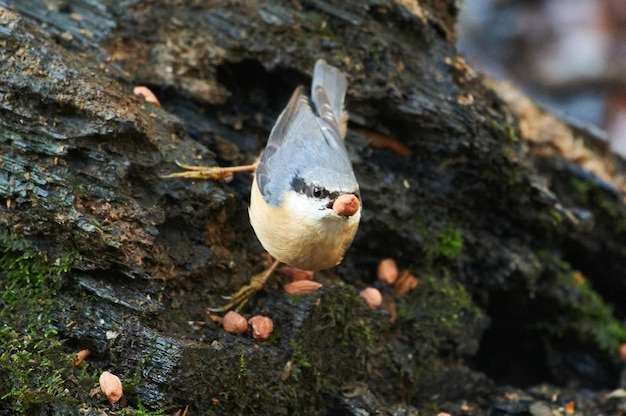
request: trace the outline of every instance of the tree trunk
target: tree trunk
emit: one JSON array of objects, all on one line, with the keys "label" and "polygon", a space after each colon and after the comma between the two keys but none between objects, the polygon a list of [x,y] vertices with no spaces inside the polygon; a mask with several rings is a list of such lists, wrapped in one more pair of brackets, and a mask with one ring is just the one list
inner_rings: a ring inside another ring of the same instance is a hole
[{"label": "tree trunk", "polygon": [[[587,399],[552,387],[617,389],[620,370],[618,348],[626,341],[625,218],[623,164],[603,149],[590,132],[552,117],[514,89],[478,75],[455,52],[456,6],[452,1],[167,1],[68,0],[60,3],[22,0],[0,5],[0,182],[2,238],[3,347],[0,368],[0,409],[15,413],[117,408],[125,404],[108,405],[102,394],[89,395],[104,369],[122,377],[126,405],[175,412],[189,406],[191,414],[415,414],[436,409],[456,414],[511,414],[527,411],[542,400],[554,409],[573,399],[578,409],[603,405],[606,412],[624,405],[617,398],[601,402],[599,392]],[[350,80],[346,106],[352,116],[347,141],[363,197],[363,216],[356,239],[339,267],[315,276],[325,286],[313,295],[287,296],[276,279],[245,308],[244,316],[267,315],[274,320],[275,333],[265,342],[226,333],[204,308],[218,306],[268,262],[247,220],[250,176],[242,173],[231,182],[164,180],[160,176],[179,170],[174,161],[200,165],[235,165],[253,162],[263,148],[270,129],[296,86],[309,83],[314,63],[320,57],[341,69]],[[390,257],[419,280],[419,286],[402,295],[375,279],[378,261]],[[85,349],[92,351],[86,362],[75,367],[55,362],[48,356]],[[370,311],[358,290],[374,285],[384,293],[384,306]],[[160,107],[132,94],[134,86],[148,86],[160,100]],[[529,388],[515,400],[506,384]],[[39,363],[38,371],[28,372],[28,362]],[[35,345],[61,339],[40,351]],[[15,362],[27,350],[23,368]]]}]

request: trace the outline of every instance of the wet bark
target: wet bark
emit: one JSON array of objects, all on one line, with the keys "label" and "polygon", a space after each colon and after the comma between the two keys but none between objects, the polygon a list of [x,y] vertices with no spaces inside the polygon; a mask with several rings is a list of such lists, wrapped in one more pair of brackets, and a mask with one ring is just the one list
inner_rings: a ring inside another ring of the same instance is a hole
[{"label": "wet bark", "polygon": [[[567,387],[616,388],[620,371],[617,348],[626,341],[623,270],[626,262],[623,165],[598,144],[590,131],[557,120],[511,89],[475,73],[454,50],[456,4],[442,1],[357,1],[245,2],[143,1],[121,2],[72,0],[56,4],[24,0],[0,7],[0,197],[0,222],[10,240],[24,240],[53,260],[72,252],[72,268],[64,277],[54,322],[69,348],[90,348],[92,370],[108,369],[135,381],[127,396],[131,406],[139,401],[150,408],[190,408],[198,414],[357,414],[361,411],[406,414],[435,408],[457,410],[467,402],[478,412],[515,412],[497,396],[503,385],[529,386],[545,382]],[[174,160],[191,164],[228,165],[251,163],[262,149],[273,123],[297,85],[309,83],[314,61],[323,57],[347,74],[350,84],[346,103],[352,117],[347,141],[363,197],[363,220],[353,245],[340,267],[316,277],[325,284],[319,293],[299,298],[287,296],[276,281],[256,297],[244,313],[272,316],[277,331],[269,343],[227,334],[204,312],[264,268],[266,260],[247,220],[250,177],[237,175],[231,183],[164,180],[160,176],[177,170]],[[375,280],[377,263],[390,256],[420,279],[419,287],[401,296]],[[371,311],[357,294],[360,288],[377,285],[386,297],[386,307]],[[160,100],[161,108],[132,95],[134,86],[147,85]],[[81,390],[74,394],[94,407],[103,406]],[[544,393],[533,390],[525,408]]]}]

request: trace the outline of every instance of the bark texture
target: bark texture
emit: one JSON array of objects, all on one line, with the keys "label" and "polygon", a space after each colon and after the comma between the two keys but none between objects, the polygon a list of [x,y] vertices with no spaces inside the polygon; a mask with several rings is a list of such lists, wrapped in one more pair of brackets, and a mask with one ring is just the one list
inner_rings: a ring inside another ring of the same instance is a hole
[{"label": "bark texture", "polygon": [[[194,1],[24,0],[0,3],[0,181],[4,312],[0,320],[11,332],[7,342],[29,335],[29,311],[18,311],[8,294],[26,286],[14,270],[36,258],[53,267],[66,266],[54,281],[55,302],[40,301],[65,351],[91,349],[82,375],[72,367],[60,372],[69,394],[44,392],[27,408],[38,412],[111,408],[101,397],[88,395],[102,369],[123,377],[128,405],[176,411],[188,405],[193,414],[414,414],[443,410],[457,414],[518,414],[540,404],[556,409],[573,400],[579,408],[598,406],[600,396],[580,396],[575,388],[610,389],[619,387],[619,346],[624,343],[626,236],[623,165],[600,146],[589,132],[552,117],[514,89],[477,75],[454,50],[457,5],[451,1]],[[266,260],[247,220],[250,176],[237,175],[231,183],[164,180],[159,176],[178,170],[173,161],[204,165],[236,165],[255,161],[274,122],[297,84],[309,84],[313,63],[320,57],[339,67],[349,78],[347,105],[352,117],[347,141],[363,197],[363,218],[356,239],[340,267],[315,277],[325,285],[317,294],[296,297],[285,294],[277,281],[257,296],[244,313],[270,315],[276,329],[270,340],[261,344],[248,335],[229,335],[204,312],[265,267]],[[418,287],[401,295],[375,280],[378,261],[391,257],[420,280]],[[371,311],[357,293],[372,284],[383,291],[386,306]],[[134,86],[147,85],[160,100],[161,108],[132,95]],[[17,393],[0,383],[1,408],[14,412]],[[607,411],[623,405],[618,397],[601,403]],[[507,386],[540,386],[519,392]],[[543,383],[569,388],[568,395]],[[1,361],[0,376],[12,372]]]}]

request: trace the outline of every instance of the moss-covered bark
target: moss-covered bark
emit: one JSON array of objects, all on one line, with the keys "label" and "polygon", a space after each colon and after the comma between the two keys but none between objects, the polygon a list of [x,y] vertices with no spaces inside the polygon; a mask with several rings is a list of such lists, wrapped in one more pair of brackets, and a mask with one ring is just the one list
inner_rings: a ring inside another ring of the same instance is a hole
[{"label": "moss-covered bark", "polygon": [[[624,325],[624,190],[621,164],[591,147],[590,135],[557,121],[522,97],[475,74],[454,49],[456,6],[453,2],[382,1],[130,2],[72,0],[61,4],[24,0],[0,8],[0,221],[3,243],[1,251],[0,376],[0,409],[7,412],[72,413],[97,409],[138,414],[160,410],[171,413],[189,406],[193,414],[408,414],[442,411],[473,414],[523,411],[546,392],[530,389],[528,402],[503,393],[497,385],[551,382],[566,386],[615,387],[620,369],[615,348],[626,341]],[[159,176],[177,170],[174,160],[203,165],[250,163],[258,155],[278,114],[297,84],[308,84],[314,61],[323,56],[350,78],[347,105],[352,117],[347,142],[361,188],[365,208],[359,233],[343,264],[317,277],[326,286],[314,295],[290,297],[274,282],[256,298],[244,313],[270,315],[277,330],[268,342],[258,343],[248,335],[229,336],[205,312],[263,268],[264,256],[246,220],[250,178],[244,175],[228,183],[165,181]],[[400,296],[375,280],[377,262],[391,256],[420,279],[418,287]],[[89,394],[103,369],[122,377],[128,407],[107,404],[102,395]],[[564,151],[563,138],[587,137],[586,156],[605,164],[599,171]],[[376,284],[386,296],[387,308],[369,310],[357,290]],[[162,109],[131,95],[135,85],[147,85],[160,97]],[[78,368],[68,364],[70,354],[85,347],[92,353]]]}]

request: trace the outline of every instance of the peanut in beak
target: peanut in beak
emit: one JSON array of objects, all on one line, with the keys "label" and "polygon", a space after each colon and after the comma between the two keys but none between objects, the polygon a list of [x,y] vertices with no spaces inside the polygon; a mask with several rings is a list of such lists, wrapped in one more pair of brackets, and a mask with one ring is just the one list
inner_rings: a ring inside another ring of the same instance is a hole
[{"label": "peanut in beak", "polygon": [[350,217],[358,212],[360,205],[358,198],[353,194],[345,194],[340,196],[333,202],[332,209],[339,215],[345,217]]}]

